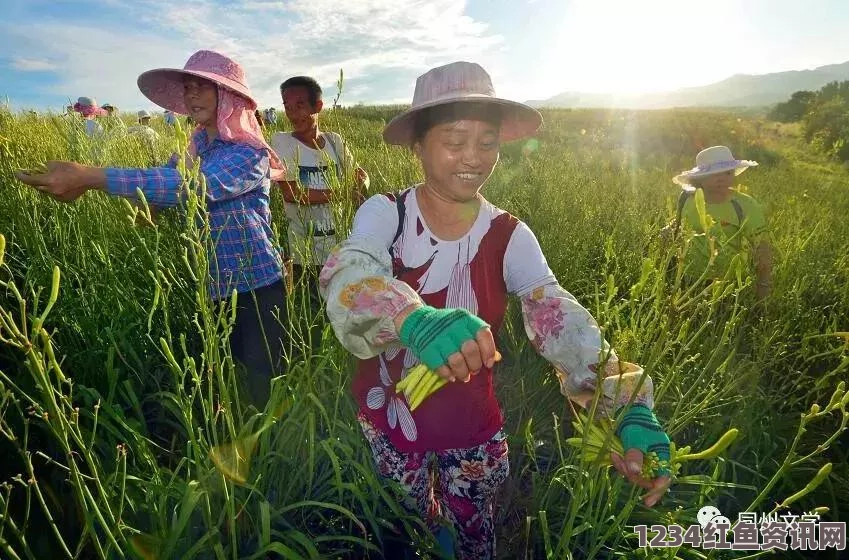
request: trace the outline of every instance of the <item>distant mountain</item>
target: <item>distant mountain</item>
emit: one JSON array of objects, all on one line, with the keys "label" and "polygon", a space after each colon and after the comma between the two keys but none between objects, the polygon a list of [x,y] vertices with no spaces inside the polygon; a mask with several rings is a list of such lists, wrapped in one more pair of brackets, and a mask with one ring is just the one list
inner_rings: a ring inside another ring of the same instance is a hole
[{"label": "distant mountain", "polygon": [[822,66],[812,70],[790,71],[758,75],[738,74],[716,83],[698,87],[686,88],[668,92],[636,95],[620,95],[593,93],[564,92],[546,100],[532,100],[527,103],[536,107],[555,107],[588,108],[611,107],[645,109],[680,107],[760,107],[787,100],[795,92],[801,90],[817,90],[829,82],[849,80],[849,61],[841,64]]}]

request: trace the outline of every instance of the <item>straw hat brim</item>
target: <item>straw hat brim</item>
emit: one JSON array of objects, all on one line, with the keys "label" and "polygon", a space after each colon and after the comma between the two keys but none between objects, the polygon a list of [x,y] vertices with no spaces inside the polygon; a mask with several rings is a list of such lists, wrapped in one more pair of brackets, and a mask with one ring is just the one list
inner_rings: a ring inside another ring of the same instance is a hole
[{"label": "straw hat brim", "polygon": [[460,97],[455,97],[424,103],[408,109],[391,120],[383,130],[383,139],[389,144],[409,146],[413,144],[413,139],[416,118],[422,111],[433,107],[450,104],[471,102],[480,103],[490,103],[501,108],[502,118],[500,136],[501,142],[507,142],[531,136],[539,129],[543,121],[542,116],[536,109],[521,103],[491,96],[479,94],[467,94]]},{"label": "straw hat brim", "polygon": [[[91,114],[98,116],[108,116],[108,111],[102,107],[92,106],[88,106],[91,110]],[[83,107],[76,107],[72,110],[81,114],[85,112]]]},{"label": "straw hat brim", "polygon": [[161,68],[144,72],[139,77],[137,81],[140,91],[150,100],[159,106],[178,114],[185,115],[190,114],[183,101],[184,88],[182,80],[186,76],[191,76],[203,78],[213,82],[243,97],[249,101],[251,110],[256,110],[257,104],[249,88],[241,83],[211,72],[198,71],[168,68]]},{"label": "straw hat brim", "polygon": [[698,167],[683,172],[673,178],[674,183],[684,186],[689,185],[693,179],[698,179],[721,173],[724,173],[730,170],[734,170],[737,177],[749,168],[758,166],[757,161],[745,160],[732,160],[727,162],[721,162],[727,165],[718,165],[708,170],[704,170]]}]

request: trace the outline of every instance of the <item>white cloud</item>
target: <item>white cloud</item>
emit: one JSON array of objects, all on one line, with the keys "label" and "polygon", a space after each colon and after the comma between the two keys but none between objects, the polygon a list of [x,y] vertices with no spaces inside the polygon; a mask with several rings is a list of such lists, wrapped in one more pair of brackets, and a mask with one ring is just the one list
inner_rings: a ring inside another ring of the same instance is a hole
[{"label": "white cloud", "polygon": [[[177,5],[171,2],[157,3],[157,9],[173,31],[184,36],[193,36],[201,44],[220,49],[246,65],[253,88],[263,103],[278,103],[277,86],[283,78],[297,74],[310,74],[326,86],[334,83],[341,67],[345,71],[346,79],[358,80],[369,74],[384,74],[390,69],[396,83],[375,82],[365,97],[371,100],[393,97],[400,92],[410,95],[415,75],[431,65],[459,58],[479,55],[501,42],[502,38],[487,33],[487,26],[464,15],[464,3],[453,0],[434,0],[403,2],[392,0],[359,0],[355,2],[340,2],[336,0],[294,0],[273,3],[273,9],[265,2],[229,7],[226,18],[221,18],[220,8],[210,2],[197,0]],[[388,85],[393,86],[393,92],[380,91]]]},{"label": "white cloud", "polygon": [[37,72],[52,71],[58,68],[56,64],[46,59],[34,58],[14,58],[11,63],[12,68],[19,71],[30,72]]},{"label": "white cloud", "polygon": [[[75,100],[79,96],[95,97],[99,103],[109,102],[123,108],[150,107],[150,103],[140,94],[135,81],[141,72],[152,67],[173,65],[174,61],[185,57],[187,50],[177,42],[161,36],[136,32],[131,29],[111,29],[107,27],[87,26],[56,22],[37,22],[24,29],[0,25],[0,33],[7,32],[22,49],[53,61],[58,82],[39,92],[11,92],[20,97],[26,98],[27,93],[49,93],[64,95],[70,100]],[[49,40],[39,39],[49,36]]]},{"label": "white cloud", "polygon": [[[181,67],[191,53],[202,48],[219,50],[243,64],[256,97],[262,105],[279,104],[278,84],[287,77],[299,74],[313,75],[331,94],[341,67],[348,83],[342,103],[374,102],[411,97],[415,77],[427,68],[458,59],[479,60],[504,43],[502,38],[489,32],[486,24],[464,15],[464,3],[453,0],[418,0],[400,3],[396,0],[359,0],[352,2],[325,0],[252,1],[224,6],[211,0],[187,0],[176,4],[170,0],[142,0],[121,6],[127,22],[136,22],[137,29],[98,23],[96,16],[84,25],[61,22],[32,22],[25,32],[17,31],[25,52],[59,62],[57,68],[61,82],[59,88],[70,97],[90,95],[128,109],[149,105],[135,85],[139,73],[158,66]],[[5,26],[10,33],[17,33],[11,26]]]}]

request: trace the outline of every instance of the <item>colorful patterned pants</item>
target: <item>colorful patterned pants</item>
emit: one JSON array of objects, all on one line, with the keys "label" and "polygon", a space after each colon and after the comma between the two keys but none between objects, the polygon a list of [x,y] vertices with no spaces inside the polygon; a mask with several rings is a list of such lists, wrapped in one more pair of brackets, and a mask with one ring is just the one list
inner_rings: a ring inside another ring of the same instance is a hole
[{"label": "colorful patterned pants", "polygon": [[[439,527],[439,518],[444,517],[454,528],[458,537],[456,552],[460,560],[488,560],[495,558],[495,538],[493,526],[493,505],[497,491],[509,474],[508,447],[506,437],[501,430],[487,442],[476,447],[432,452],[406,453],[397,450],[391,443],[388,436],[373,426],[361,413],[358,418],[372,451],[380,475],[398,482],[409,497],[408,508],[421,515],[435,534]],[[435,477],[431,472],[431,464],[435,465]]]}]

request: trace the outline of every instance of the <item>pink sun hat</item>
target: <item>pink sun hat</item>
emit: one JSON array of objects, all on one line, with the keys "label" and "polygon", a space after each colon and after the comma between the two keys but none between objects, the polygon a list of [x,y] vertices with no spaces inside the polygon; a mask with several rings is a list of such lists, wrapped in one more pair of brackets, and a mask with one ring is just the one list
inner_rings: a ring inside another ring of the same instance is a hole
[{"label": "pink sun hat", "polygon": [[139,89],[149,99],[158,105],[179,114],[185,115],[189,113],[184,104],[183,96],[184,92],[183,79],[187,75],[207,79],[227,89],[248,100],[250,109],[255,111],[257,104],[247,83],[243,67],[228,57],[214,51],[200,50],[192,55],[182,69],[166,68],[155,69],[142,73],[137,80]]},{"label": "pink sun hat", "polygon": [[471,102],[491,104],[500,108],[502,120],[501,125],[500,140],[505,142],[533,135],[542,124],[542,116],[537,110],[525,104],[497,97],[489,75],[479,64],[469,62],[459,61],[432,69],[417,78],[411,107],[396,117],[386,125],[382,135],[388,144],[412,145],[416,119],[423,110],[440,105]]},{"label": "pink sun hat", "polygon": [[78,98],[77,102],[73,105],[73,110],[80,113],[85,117],[96,116],[105,116],[109,113],[103,108],[98,106],[97,102],[94,98],[82,96]]}]

